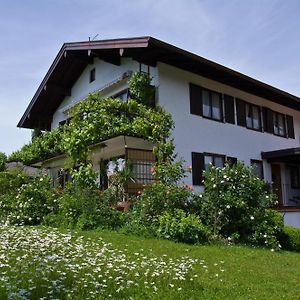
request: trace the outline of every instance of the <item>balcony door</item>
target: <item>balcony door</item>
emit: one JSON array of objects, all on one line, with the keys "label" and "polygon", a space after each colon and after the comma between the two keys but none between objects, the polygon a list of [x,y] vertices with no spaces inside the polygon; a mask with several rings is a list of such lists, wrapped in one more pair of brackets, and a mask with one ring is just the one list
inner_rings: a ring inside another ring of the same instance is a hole
[{"label": "balcony door", "polygon": [[273,186],[273,190],[277,197],[278,201],[277,207],[278,206],[283,206],[282,196],[282,192],[281,173],[281,168],[279,164],[271,164],[271,170]]}]

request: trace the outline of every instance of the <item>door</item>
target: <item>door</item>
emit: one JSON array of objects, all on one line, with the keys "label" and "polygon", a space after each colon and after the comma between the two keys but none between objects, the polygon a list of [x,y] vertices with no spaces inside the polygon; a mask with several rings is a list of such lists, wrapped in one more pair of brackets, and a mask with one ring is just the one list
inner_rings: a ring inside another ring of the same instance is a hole
[{"label": "door", "polygon": [[273,186],[273,192],[275,193],[277,197],[278,203],[276,206],[283,206],[282,197],[282,193],[281,174],[281,169],[279,164],[271,164],[271,170]]}]

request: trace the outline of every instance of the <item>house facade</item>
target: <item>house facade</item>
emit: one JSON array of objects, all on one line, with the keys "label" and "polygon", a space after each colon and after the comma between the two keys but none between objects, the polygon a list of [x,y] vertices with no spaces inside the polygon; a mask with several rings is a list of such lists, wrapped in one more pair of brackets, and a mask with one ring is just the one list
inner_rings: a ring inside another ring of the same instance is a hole
[{"label": "house facade", "polygon": [[[192,172],[185,181],[199,191],[203,189],[202,182],[202,170],[206,169],[210,163],[222,167],[227,160],[234,164],[237,160],[243,161],[245,165],[252,165],[257,176],[272,184],[279,201],[277,208],[282,214],[287,225],[300,227],[300,98],[287,93],[208,60],[150,37],[72,43],[67,43],[63,45],[20,121],[18,127],[46,129],[51,130],[66,122],[68,109],[92,93],[98,91],[105,97],[115,97],[127,100],[127,82],[133,72],[147,72],[152,78],[152,84],[156,90],[155,101],[171,113],[175,124],[173,135],[178,157],[183,158],[187,165],[192,167]],[[110,157],[131,158],[134,163],[134,170],[139,186],[151,182],[150,170],[153,159],[151,155],[151,145],[146,141],[130,137],[117,137],[95,146],[91,159],[96,169],[100,160],[109,161]],[[54,173],[58,172],[63,165],[64,157],[42,163]],[[132,191],[140,188],[131,186]]]}]

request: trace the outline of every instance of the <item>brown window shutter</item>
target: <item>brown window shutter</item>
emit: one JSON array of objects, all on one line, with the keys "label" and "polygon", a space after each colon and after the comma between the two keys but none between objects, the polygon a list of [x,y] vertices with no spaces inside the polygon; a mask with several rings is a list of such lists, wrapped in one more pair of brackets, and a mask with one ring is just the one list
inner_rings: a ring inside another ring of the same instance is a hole
[{"label": "brown window shutter", "polygon": [[265,132],[272,133],[273,135],[274,131],[273,113],[273,111],[271,109],[264,107],[262,108],[263,116],[263,127]]},{"label": "brown window shutter", "polygon": [[227,156],[226,161],[229,165],[233,165],[237,164],[237,159],[238,158],[234,157]]},{"label": "brown window shutter", "polygon": [[190,113],[196,115],[202,116],[202,89],[201,87],[191,83],[189,84],[190,96]]},{"label": "brown window shutter", "polygon": [[225,122],[233,124],[235,124],[234,109],[234,98],[231,96],[225,94],[224,97],[225,115]]},{"label": "brown window shutter", "polygon": [[288,137],[293,139],[295,138],[294,127],[293,117],[288,115],[286,115],[287,125],[287,133]]},{"label": "brown window shutter", "polygon": [[203,185],[202,181],[203,179],[203,175],[202,175],[204,168],[204,157],[203,153],[200,153],[192,152],[192,177],[193,185]]},{"label": "brown window shutter", "polygon": [[243,100],[239,99],[236,99],[237,115],[237,125],[241,126],[246,127],[246,104]]}]

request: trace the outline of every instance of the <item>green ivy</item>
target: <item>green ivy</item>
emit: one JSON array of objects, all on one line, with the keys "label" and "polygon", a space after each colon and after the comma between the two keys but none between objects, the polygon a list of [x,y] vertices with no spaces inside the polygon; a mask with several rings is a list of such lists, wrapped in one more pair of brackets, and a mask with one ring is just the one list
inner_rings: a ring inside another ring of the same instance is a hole
[{"label": "green ivy", "polygon": [[69,111],[70,123],[36,137],[28,144],[10,155],[9,161],[19,161],[25,164],[31,164],[35,162],[42,161],[63,153],[67,154],[71,161],[71,168],[77,167],[72,173],[74,177],[79,178],[82,184],[86,183],[90,187],[91,179],[96,175],[87,168],[91,168],[88,160],[89,146],[120,135],[124,135],[142,138],[152,142],[155,146],[155,154],[157,158],[155,177],[160,180],[171,174],[175,179],[180,177],[181,170],[177,170],[178,166],[172,167],[174,144],[168,139],[174,126],[171,115],[158,106],[154,108],[148,106],[140,103],[136,100],[130,99],[126,102],[122,100],[109,98],[104,98],[98,93],[90,94],[87,98],[76,105]]},{"label": "green ivy", "polygon": [[155,91],[154,86],[151,85],[151,81],[152,79],[147,73],[137,72],[132,75],[132,76],[128,82],[129,91],[130,93],[130,97],[134,99],[138,102],[142,104],[144,104],[148,106],[153,106],[155,102]]},{"label": "green ivy", "polygon": [[56,156],[65,152],[62,141],[63,135],[62,127],[58,127],[60,128],[55,129],[51,132],[45,132],[39,136],[37,136],[29,143],[24,145],[21,149],[14,152],[8,157],[8,161],[15,161],[22,162],[26,165],[29,165]]}]

